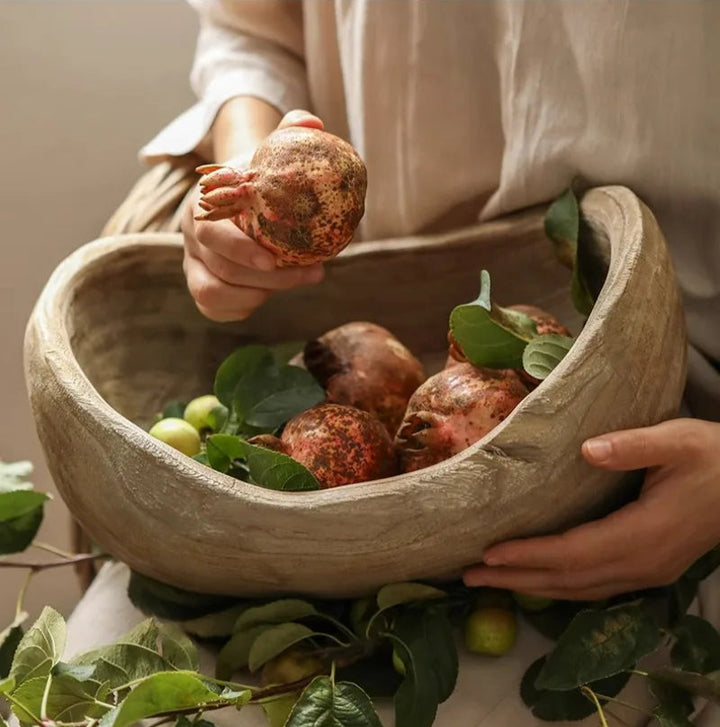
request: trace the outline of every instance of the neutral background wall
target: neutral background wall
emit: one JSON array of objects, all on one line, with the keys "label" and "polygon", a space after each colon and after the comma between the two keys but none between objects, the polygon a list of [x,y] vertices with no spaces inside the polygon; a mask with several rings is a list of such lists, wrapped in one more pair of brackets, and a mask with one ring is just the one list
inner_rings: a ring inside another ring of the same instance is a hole
[{"label": "neutral background wall", "polygon": [[[39,489],[53,491],[36,436],[26,396],[22,365],[23,330],[33,304],[53,268],[72,250],[93,239],[143,168],[137,160],[137,149],[167,122],[193,102],[187,79],[196,37],[196,15],[183,0],[0,0],[0,235],[0,460],[30,459],[36,464],[35,483]],[[47,603],[68,614],[80,593],[74,576],[68,567],[38,574],[25,600],[34,615]],[[58,497],[46,508],[46,520],[39,537],[58,546],[69,548],[68,515]],[[0,568],[0,631],[11,618],[23,573]],[[45,559],[41,550],[31,554]]]}]

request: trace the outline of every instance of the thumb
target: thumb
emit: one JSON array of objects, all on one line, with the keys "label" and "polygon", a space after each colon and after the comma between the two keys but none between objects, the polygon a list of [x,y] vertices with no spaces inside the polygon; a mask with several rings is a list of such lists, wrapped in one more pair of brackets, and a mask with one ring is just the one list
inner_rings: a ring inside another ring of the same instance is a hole
[{"label": "thumb", "polygon": [[674,463],[684,458],[687,454],[688,443],[693,435],[693,419],[674,419],[657,425],[641,428],[618,431],[599,436],[585,441],[582,446],[582,453],[588,463],[596,467],[610,470],[625,471]]},{"label": "thumb", "polygon": [[300,109],[294,109],[285,114],[279,123],[277,128],[281,129],[300,126],[318,129],[323,129],[324,125],[321,119],[307,111]]}]

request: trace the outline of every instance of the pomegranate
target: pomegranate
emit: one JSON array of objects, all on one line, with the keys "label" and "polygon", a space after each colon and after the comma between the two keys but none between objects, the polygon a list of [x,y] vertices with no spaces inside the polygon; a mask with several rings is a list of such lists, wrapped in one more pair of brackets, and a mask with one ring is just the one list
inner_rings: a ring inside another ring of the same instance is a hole
[{"label": "pomegranate", "polygon": [[365,322],[352,322],[329,331],[317,339],[306,343],[301,363],[327,391],[327,402],[351,406],[375,415],[383,424],[392,438],[402,420],[410,397],[426,378],[422,365],[403,344],[386,329],[376,324]]},{"label": "pomegranate", "polygon": [[529,393],[516,371],[479,368],[469,363],[459,363],[432,376],[416,390],[409,402],[405,416],[396,436],[395,441],[403,471],[408,472],[431,466],[460,452],[484,436],[508,416],[515,407]]},{"label": "pomegranate", "polygon": [[349,244],[364,213],[367,173],[364,164],[352,146],[338,137],[319,129],[304,127],[287,127],[273,132],[258,147],[247,171],[220,165],[205,165],[198,168],[202,195],[199,204],[204,211],[195,218],[202,220],[232,219],[243,232],[276,255],[278,266],[309,265],[331,259]]},{"label": "pomegranate", "polygon": [[298,415],[287,423],[279,439],[271,435],[260,435],[249,440],[253,444],[267,447],[287,454],[310,470],[323,489],[388,477],[397,473],[397,461],[391,438],[381,423],[368,413],[351,407],[334,404],[322,404]]}]

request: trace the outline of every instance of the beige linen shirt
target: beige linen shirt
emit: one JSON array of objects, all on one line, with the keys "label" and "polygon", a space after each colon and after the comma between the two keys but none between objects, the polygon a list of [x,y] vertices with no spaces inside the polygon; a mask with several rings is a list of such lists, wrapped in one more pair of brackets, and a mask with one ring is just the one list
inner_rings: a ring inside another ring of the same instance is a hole
[{"label": "beige linen shirt", "polygon": [[655,212],[672,250],[683,293],[691,342],[689,402],[694,415],[720,420],[720,375],[715,362],[720,361],[720,25],[720,3],[709,0],[550,0],[494,2],[481,0],[189,0],[200,16],[201,28],[191,80],[200,101],[173,122],[141,151],[148,160],[200,149],[219,107],[229,98],[243,94],[262,98],[283,112],[298,107],[311,109],[325,120],[327,129],[351,140],[366,162],[369,176],[366,214],[359,231],[363,239],[377,239],[482,220],[554,198],[576,176],[590,185],[623,184],[633,189]]}]

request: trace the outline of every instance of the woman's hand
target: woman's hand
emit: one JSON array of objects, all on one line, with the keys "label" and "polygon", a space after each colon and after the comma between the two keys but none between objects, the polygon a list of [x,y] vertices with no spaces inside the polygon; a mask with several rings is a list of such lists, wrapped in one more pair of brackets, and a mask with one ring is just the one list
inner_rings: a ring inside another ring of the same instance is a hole
[{"label": "woman's hand", "polygon": [[618,594],[672,583],[696,560],[720,542],[720,424],[692,419],[675,419],[652,427],[614,432],[585,442],[582,449],[585,458],[592,466],[619,471],[649,468],[638,500],[599,520],[588,523],[561,534],[506,542],[489,548],[484,555],[484,564],[469,568],[464,575],[465,585],[498,587],[561,600],[598,600]]},{"label": "woman's hand", "polygon": [[[223,322],[245,319],[274,292],[322,280],[323,270],[321,265],[276,269],[274,256],[242,232],[231,220],[209,221],[198,221],[193,218],[201,211],[198,205],[200,191],[197,184],[185,208],[182,225],[185,249],[183,267],[189,290],[199,310],[210,319]],[[322,128],[321,120],[305,111],[292,111],[281,120],[277,128],[292,126],[303,126]],[[247,155],[226,161],[230,165],[247,163]]]}]

